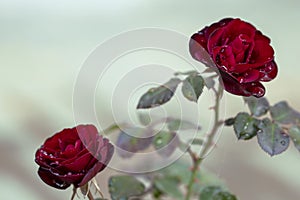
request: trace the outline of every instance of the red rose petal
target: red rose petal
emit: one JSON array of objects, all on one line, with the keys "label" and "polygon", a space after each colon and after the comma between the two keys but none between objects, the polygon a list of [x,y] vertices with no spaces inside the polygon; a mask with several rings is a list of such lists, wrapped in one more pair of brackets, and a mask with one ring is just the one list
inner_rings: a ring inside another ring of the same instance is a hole
[{"label": "red rose petal", "polygon": [[[270,39],[264,35],[251,24],[239,19],[225,19],[204,28],[200,31],[192,36],[190,43],[190,52],[193,58],[205,64],[209,67],[219,69],[226,90],[230,93],[243,96],[253,96],[260,97],[264,95],[265,89],[259,81],[269,81],[275,78],[278,71],[277,66],[274,60],[274,51],[270,44]],[[206,49],[215,64],[207,64],[209,59],[205,56],[204,50]]]},{"label": "red rose petal", "polygon": [[225,18],[223,19],[218,22],[214,23],[211,25],[207,27],[206,27],[199,32],[203,32],[206,39],[207,39],[207,41],[210,36],[215,30],[228,25],[228,23],[232,21],[233,20],[235,19],[229,18]]},{"label": "red rose petal", "polygon": [[249,60],[253,49],[254,43],[248,36],[244,34],[241,34],[233,40],[230,44],[230,45],[235,56],[235,59],[236,63],[247,63]]},{"label": "red rose petal", "polygon": [[242,87],[246,88],[244,89],[251,93],[252,96],[259,98],[263,96],[264,96],[265,92],[265,89],[263,85],[259,82],[251,82],[253,83],[248,83],[244,84],[244,86]]},{"label": "red rose petal", "polygon": [[274,51],[272,47],[265,41],[267,40],[256,40],[255,43],[250,60],[250,64],[256,64],[252,66],[254,67],[254,66],[258,67],[270,62],[274,59]]},{"label": "red rose petal", "polygon": [[44,144],[45,147],[58,151],[56,150],[60,150],[64,151],[67,145],[70,144],[74,144],[76,140],[80,139],[78,137],[78,136],[74,130],[74,128],[72,129],[65,129],[57,133],[51,137],[46,140]]},{"label": "red rose petal", "polygon": [[80,187],[84,185],[88,182],[94,177],[95,177],[96,174],[102,170],[105,166],[104,164],[97,162],[99,163],[97,163],[90,169],[89,170],[85,175],[81,181],[78,185]]},{"label": "red rose petal", "polygon": [[70,184],[63,181],[53,174],[48,170],[40,167],[38,171],[38,174],[43,181],[47,184],[58,189],[65,189],[69,187],[70,185]]},{"label": "red rose petal", "polygon": [[222,29],[224,29],[223,42],[224,42],[224,44],[227,39],[230,43],[231,42],[237,37],[241,34],[243,34],[247,35],[250,39],[251,40],[254,38],[256,30],[256,28],[252,25],[239,19],[235,19],[231,21]]},{"label": "red rose petal", "polygon": [[75,187],[78,187],[78,185],[81,181],[84,176],[84,174],[82,173],[74,173],[74,174],[70,172],[69,172],[66,174],[62,175],[53,173],[57,178],[65,183],[70,184],[74,184]]},{"label": "red rose petal", "polygon": [[107,164],[110,160],[112,156],[113,152],[111,144],[110,143],[108,147],[108,145],[101,148],[99,155],[101,155],[100,160],[90,169],[88,171],[84,177],[79,185],[80,186],[84,185],[90,180],[98,173],[103,170],[106,166]]},{"label": "red rose petal", "polygon": [[232,18],[225,18],[218,22],[213,24],[210,26],[204,28],[197,33],[194,34],[191,38],[189,45],[189,50],[193,58],[201,62],[207,66],[210,67],[215,67],[215,65],[210,56],[208,53],[207,44],[208,39],[210,36],[212,32],[221,27],[226,26],[229,22],[233,20]]},{"label": "red rose petal", "polygon": [[63,167],[65,171],[76,172],[81,172],[81,171],[86,169],[86,167],[90,161],[94,157],[89,153],[86,154],[78,158],[75,158],[72,163],[68,160],[65,162],[60,163],[60,167],[61,166]]},{"label": "red rose petal", "polygon": [[264,42],[265,43],[270,44],[271,41],[270,38],[269,38],[261,33],[261,31],[257,30],[256,29],[255,36],[254,40],[256,41],[259,40]]},{"label": "red rose petal", "polygon": [[[201,33],[196,33],[191,36],[192,41],[196,42],[198,44],[206,50],[207,46],[207,38],[205,38],[204,34],[200,32]],[[194,50],[190,51],[193,52],[197,52]]]},{"label": "red rose petal", "polygon": [[258,67],[258,64],[251,64],[245,63],[247,64],[237,64],[235,67],[235,68],[234,72],[238,74],[241,74],[247,71],[252,68],[253,69]]},{"label": "red rose petal", "polygon": [[259,80],[260,78],[260,73],[259,71],[254,69],[251,69],[249,70],[241,75],[241,76],[236,79],[241,83],[244,83],[255,82]]},{"label": "red rose petal", "polygon": [[64,159],[58,158],[53,154],[47,152],[44,148],[39,148],[41,149],[38,149],[35,155],[35,162],[42,167],[46,168],[51,166],[55,164],[58,164]]},{"label": "red rose petal", "polygon": [[264,66],[265,67],[259,68],[260,76],[260,81],[265,81],[265,82],[273,80],[277,75],[278,71],[277,65],[276,65],[275,61],[273,61],[269,63]]},{"label": "red rose petal", "polygon": [[62,131],[47,139],[42,147],[37,150],[35,157],[35,162],[41,166],[38,172],[42,180],[47,184],[55,188],[64,189],[68,187],[73,183],[76,188],[81,183],[88,181],[96,175],[100,171],[104,169],[111,158],[114,150],[113,147],[108,140],[99,135],[95,126],[91,125],[80,125],[71,129],[65,129]]},{"label": "red rose petal", "polygon": [[[112,145],[110,143],[106,143],[108,144],[102,148],[101,149],[101,163],[100,161],[95,164],[88,172],[82,180],[80,184],[78,185],[80,186],[84,185],[90,180],[98,173],[104,169],[111,159],[114,151],[114,149]],[[108,142],[108,140],[106,141]]]},{"label": "red rose petal", "polygon": [[88,146],[90,142],[96,141],[99,135],[98,131],[94,125],[78,125],[76,129],[81,140],[83,145]]},{"label": "red rose petal", "polygon": [[213,49],[217,46],[222,46],[221,42],[220,44],[222,38],[223,32],[224,34],[224,29],[222,28],[215,30],[210,36],[208,40],[207,47],[209,54],[213,55]]},{"label": "red rose petal", "polygon": [[234,54],[233,54],[231,46],[223,45],[225,46],[219,47],[215,47],[213,50],[213,58],[221,68],[222,69],[224,69],[229,72],[234,71],[234,66],[236,65],[235,60]]},{"label": "red rose petal", "polygon": [[[206,49],[204,47],[202,43],[202,39],[198,39],[202,37],[197,34],[194,34],[194,38],[193,36],[189,43],[189,50],[191,54],[194,59],[199,61],[209,67],[214,67],[215,65],[215,64],[211,57],[208,53]],[[206,42],[205,45],[206,47]]]},{"label": "red rose petal", "polygon": [[249,96],[262,97],[265,93],[265,89],[263,85],[259,82],[241,83],[238,82],[235,78],[228,74],[224,72],[220,72],[225,90],[230,93],[237,95],[245,96]]}]

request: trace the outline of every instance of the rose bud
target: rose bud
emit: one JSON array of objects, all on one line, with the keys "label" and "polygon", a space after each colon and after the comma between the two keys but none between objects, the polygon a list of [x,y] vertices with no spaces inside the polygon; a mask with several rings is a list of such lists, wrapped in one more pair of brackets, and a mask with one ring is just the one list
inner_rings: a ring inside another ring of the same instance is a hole
[{"label": "rose bud", "polygon": [[251,24],[239,19],[227,18],[204,28],[197,33],[192,35],[189,46],[190,52],[193,58],[205,64],[218,70],[224,85],[225,90],[228,92],[236,95],[262,97],[265,93],[265,89],[261,82],[271,81],[277,76],[277,66],[274,60],[274,51],[270,44],[270,39],[264,35]]},{"label": "rose bud", "polygon": [[38,174],[45,183],[53,187],[60,189],[65,189],[73,184],[75,188],[83,186],[93,178],[98,173],[105,168],[112,157],[114,150],[113,145],[106,139],[99,135],[95,126],[91,125],[80,125],[70,129],[65,129],[55,134],[46,140],[42,146],[38,149],[35,155],[35,162],[39,165]]}]

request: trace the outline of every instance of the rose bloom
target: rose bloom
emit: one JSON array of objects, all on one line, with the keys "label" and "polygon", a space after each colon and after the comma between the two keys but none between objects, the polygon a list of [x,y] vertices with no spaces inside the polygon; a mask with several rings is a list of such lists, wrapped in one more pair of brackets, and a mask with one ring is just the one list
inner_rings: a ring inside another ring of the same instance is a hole
[{"label": "rose bloom", "polygon": [[53,187],[60,189],[65,189],[72,184],[76,187],[80,187],[84,185],[93,178],[96,174],[104,169],[112,157],[114,150],[113,145],[106,139],[99,135],[95,126],[91,125],[80,125],[70,129],[65,129],[55,134],[46,140],[44,144],[38,149],[35,155],[35,162],[39,165],[38,174],[45,183]]},{"label": "rose bloom", "polygon": [[193,58],[211,67],[218,69],[224,85],[225,90],[236,95],[262,97],[265,93],[265,89],[261,82],[270,81],[276,77],[277,73],[277,66],[274,60],[274,51],[270,44],[270,39],[264,35],[251,24],[239,19],[227,18],[204,28],[192,36],[190,42],[190,52]]}]

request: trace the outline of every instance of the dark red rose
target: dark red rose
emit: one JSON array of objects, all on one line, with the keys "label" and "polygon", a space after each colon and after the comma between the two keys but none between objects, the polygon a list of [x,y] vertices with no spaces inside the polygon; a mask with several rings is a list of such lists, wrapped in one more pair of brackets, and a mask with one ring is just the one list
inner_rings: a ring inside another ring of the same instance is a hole
[{"label": "dark red rose", "polygon": [[265,93],[265,89],[261,82],[270,81],[276,77],[277,73],[277,66],[274,60],[274,51],[270,44],[270,39],[264,35],[252,25],[239,19],[227,18],[204,28],[199,32],[192,35],[189,46],[192,57],[210,67],[215,65],[219,72],[226,91],[236,95],[262,97]]},{"label": "dark red rose", "polygon": [[104,169],[112,157],[114,150],[113,145],[106,139],[99,135],[95,126],[91,125],[80,125],[71,129],[65,129],[49,138],[44,143],[37,151],[35,155],[35,160],[39,166],[38,174],[45,183],[53,187],[60,189],[65,189],[72,184],[76,187],[80,187],[84,185],[93,178],[96,174]]}]

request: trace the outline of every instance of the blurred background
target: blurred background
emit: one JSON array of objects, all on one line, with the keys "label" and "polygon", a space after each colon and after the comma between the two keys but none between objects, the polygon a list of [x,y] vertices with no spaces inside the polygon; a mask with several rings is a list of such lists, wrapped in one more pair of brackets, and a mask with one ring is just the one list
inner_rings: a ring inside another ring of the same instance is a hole
[{"label": "blurred background", "polygon": [[[300,93],[297,89],[300,84],[299,78],[300,26],[300,1],[294,0],[279,1],[265,0],[225,0],[221,1],[213,0],[208,1],[196,0],[183,1],[177,0],[153,1],[129,0],[113,0],[109,1],[99,0],[80,1],[62,0],[41,1],[1,0],[0,5],[0,111],[0,187],[1,199],[11,200],[20,199],[36,200],[41,199],[69,199],[71,195],[71,187],[66,191],[60,191],[50,188],[41,181],[37,175],[38,166],[34,162],[34,153],[47,137],[64,128],[74,126],[74,120],[72,106],[72,94],[75,81],[81,65],[95,47],[114,35],[130,30],[145,27],[154,27],[170,29],[188,36],[205,26],[225,17],[239,17],[252,23],[265,34],[271,37],[279,70],[279,76],[273,81],[265,85],[267,89],[266,95],[272,104],[285,99],[295,108],[300,110]],[[298,171],[300,167],[300,155],[291,142],[289,149],[282,154],[272,158],[260,149],[255,139],[246,142],[237,140],[231,128],[224,128],[217,146],[207,159],[204,166],[218,175],[223,180],[230,190],[242,200],[280,200],[284,199],[295,200],[300,199],[300,177]],[[226,93],[226,116],[230,117],[242,110],[247,109],[240,98]],[[107,168],[99,180],[104,192],[107,192],[107,177],[116,172]],[[107,118],[108,122],[113,119]]]}]

